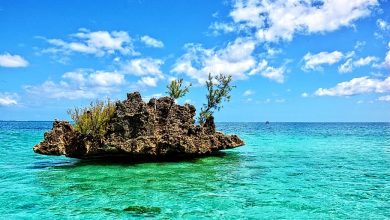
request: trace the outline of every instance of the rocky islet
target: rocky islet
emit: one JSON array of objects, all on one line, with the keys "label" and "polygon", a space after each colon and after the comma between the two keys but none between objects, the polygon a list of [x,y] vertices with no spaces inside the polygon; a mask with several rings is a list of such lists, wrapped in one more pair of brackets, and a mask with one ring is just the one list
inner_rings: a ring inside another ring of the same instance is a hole
[{"label": "rocky islet", "polygon": [[46,155],[63,155],[74,158],[111,157],[115,157],[119,156],[140,159],[162,159],[172,157],[193,157],[211,154],[220,150],[234,148],[245,144],[237,135],[226,135],[216,130],[213,116],[209,117],[204,124],[200,125],[195,124],[195,116],[196,110],[194,106],[189,104],[181,105],[176,104],[174,99],[168,97],[154,98],[150,99],[149,102],[144,102],[138,92],[127,94],[127,100],[116,102],[115,113],[108,124],[107,133],[103,136],[99,137],[82,134],[74,129],[72,125],[66,121],[54,121],[52,130],[45,133],[43,141],[33,147],[34,152]]}]

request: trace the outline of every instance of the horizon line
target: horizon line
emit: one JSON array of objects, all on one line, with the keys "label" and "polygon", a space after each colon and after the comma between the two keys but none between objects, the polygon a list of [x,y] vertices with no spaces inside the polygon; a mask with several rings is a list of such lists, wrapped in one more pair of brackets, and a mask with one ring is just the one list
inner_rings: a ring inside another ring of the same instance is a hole
[{"label": "horizon line", "polygon": [[[267,123],[265,122],[274,123],[390,123],[390,121],[217,121],[214,123]],[[0,120],[0,122],[53,122],[56,120]],[[69,121],[67,120],[58,120],[61,121]],[[74,121],[70,121],[68,122],[72,122]]]}]

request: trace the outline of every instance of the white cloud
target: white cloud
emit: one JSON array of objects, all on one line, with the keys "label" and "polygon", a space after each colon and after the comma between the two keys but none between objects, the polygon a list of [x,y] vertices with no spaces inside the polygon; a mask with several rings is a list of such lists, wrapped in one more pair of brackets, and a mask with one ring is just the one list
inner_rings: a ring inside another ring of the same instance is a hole
[{"label": "white cloud", "polygon": [[96,71],[96,72],[89,75],[89,78],[93,85],[104,87],[115,86],[123,84],[125,82],[124,77],[124,76],[118,73],[114,72]]},{"label": "white cloud", "polygon": [[376,61],[378,61],[378,58],[373,56],[366,56],[368,57],[361,58],[357,60],[353,61],[352,58],[347,59],[347,61],[343,64],[338,67],[338,71],[341,73],[345,73],[350,72],[355,68],[353,67],[360,67],[368,65]]},{"label": "white cloud", "polygon": [[282,49],[273,48],[268,45],[264,45],[266,46],[264,47],[266,50],[268,56],[274,56],[278,54],[282,53]]},{"label": "white cloud", "polygon": [[347,59],[347,61],[338,67],[338,71],[341,73],[343,73],[352,72],[353,68],[353,61],[350,57],[350,59]]},{"label": "white cloud", "polygon": [[74,52],[84,53],[89,54],[93,54],[97,56],[103,56],[107,54],[112,54],[119,53],[125,55],[139,55],[134,50],[131,37],[129,36],[127,32],[121,31],[115,31],[111,32],[103,31],[90,32],[89,30],[84,29],[80,29],[79,32],[71,35],[71,41],[65,41],[61,39],[45,39],[48,43],[54,46],[43,50],[43,53],[60,53],[68,54]]},{"label": "white cloud", "polygon": [[247,79],[249,76],[257,74],[270,79],[279,83],[284,83],[284,78],[285,68],[284,66],[276,68],[277,67],[268,66],[268,62],[264,60],[257,61],[253,54],[256,47],[256,40],[249,38],[238,38],[234,41],[228,43],[225,47],[217,49],[216,48],[208,49],[204,48],[199,44],[187,44],[185,48],[187,52],[178,59],[171,70],[174,73],[183,73],[196,80],[201,84],[205,83],[209,73],[231,75],[235,79]]},{"label": "white cloud", "polygon": [[80,86],[90,85],[94,86],[105,87],[116,86],[124,84],[125,82],[124,76],[121,74],[116,72],[98,71],[93,71],[81,69],[73,72],[67,72],[63,74],[62,78],[70,80],[71,82],[76,84]]},{"label": "white cloud", "polygon": [[228,44],[225,48],[219,49],[206,49],[198,44],[186,44],[186,53],[177,60],[170,72],[187,74],[190,78],[195,79],[202,84],[206,81],[209,73],[216,74],[223,74],[230,75],[236,79],[245,79],[248,77],[244,74],[250,70],[255,66],[256,62],[252,54],[255,48],[255,41],[239,38]]},{"label": "white cloud", "polygon": [[320,96],[351,96],[360,94],[371,93],[381,93],[390,92],[390,76],[383,80],[377,79],[373,79],[366,76],[364,77],[354,78],[349,81],[338,83],[335,87],[327,89],[319,88],[315,93],[315,95]]},{"label": "white cloud", "polygon": [[33,94],[44,96],[50,98],[80,99],[81,98],[95,98],[102,94],[110,94],[110,93],[118,90],[120,86],[126,83],[123,75],[116,72],[99,71],[95,71],[86,69],[80,69],[76,71],[64,73],[62,76],[62,80],[56,82],[49,80],[40,85],[35,86],[31,85],[25,86],[24,88],[28,93]]},{"label": "white cloud", "polygon": [[279,83],[283,83],[284,81],[284,74],[285,70],[284,67],[279,67],[277,68],[268,66],[261,74],[263,77],[268,78]]},{"label": "white cloud", "polygon": [[294,34],[299,33],[322,33],[336,30],[342,27],[348,27],[353,26],[353,23],[360,18],[370,15],[373,8],[378,5],[378,0],[328,0],[324,1],[312,0],[288,0],[290,1],[280,0],[270,1],[266,0],[262,1],[256,0],[236,0],[233,9],[229,14],[237,25],[244,25],[247,29],[251,29],[257,32],[257,36],[260,40],[269,41],[274,41],[285,40],[289,41],[293,39]]},{"label": "white cloud", "polygon": [[246,90],[243,94],[243,96],[250,96],[254,94],[254,91],[250,90]]},{"label": "white cloud", "polygon": [[86,81],[84,70],[80,70],[72,72],[67,72],[62,75],[62,78],[67,79],[68,79],[73,82],[79,85],[83,86],[86,82],[87,80]]},{"label": "white cloud", "polygon": [[390,95],[385,95],[387,96],[382,96],[377,99],[379,101],[383,101],[390,102]]},{"label": "white cloud", "polygon": [[160,78],[164,78],[163,74],[160,68],[164,63],[165,62],[159,59],[145,58],[140,58],[138,59],[134,59],[129,61],[122,66],[122,72],[127,73],[125,74],[130,74],[138,76],[145,76],[150,75],[157,76]]},{"label": "white cloud", "polygon": [[158,78],[154,77],[145,76],[147,77],[142,77],[141,79],[137,81],[137,84],[141,86],[155,87],[157,86]]},{"label": "white cloud", "polygon": [[390,30],[390,24],[384,20],[382,19],[378,19],[377,22],[377,26],[383,31],[385,31]]},{"label": "white cloud", "polygon": [[343,58],[343,54],[341,52],[337,51],[332,51],[334,52],[322,52],[315,54],[308,53],[302,58],[305,62],[304,66],[301,68],[304,70],[322,70],[322,66],[320,65],[326,64],[331,65],[338,62]]},{"label": "white cloud", "polygon": [[258,73],[259,73],[264,70],[268,67],[268,62],[264,59],[263,59],[259,61],[255,67],[251,69],[251,70],[248,74],[248,75],[252,76],[250,75],[254,75]]},{"label": "white cloud", "polygon": [[354,66],[359,67],[369,65],[369,64],[378,60],[378,58],[373,56],[368,56],[364,58],[361,58],[357,60],[354,62]]},{"label": "white cloud", "polygon": [[218,22],[213,22],[209,27],[209,28],[214,31],[212,32],[214,35],[218,35],[222,32],[223,33],[228,33],[236,31],[236,26],[233,24],[224,23]]},{"label": "white cloud", "polygon": [[12,93],[0,93],[0,107],[3,106],[7,106],[16,105],[18,104],[17,100],[18,96],[14,93],[10,94]]},{"label": "white cloud", "polygon": [[0,55],[0,67],[16,68],[19,67],[26,67],[29,65],[28,61],[19,55],[12,55],[6,52],[7,53],[1,54]]},{"label": "white cloud", "polygon": [[243,23],[250,27],[256,27],[260,28],[264,26],[264,17],[259,15],[265,10],[263,8],[258,5],[255,1],[249,1],[245,2],[238,0],[240,1],[236,1],[234,8],[235,9],[230,12],[230,15],[235,23]]},{"label": "white cloud", "polygon": [[310,95],[306,92],[304,92],[300,95],[303,97],[308,97]]},{"label": "white cloud", "polygon": [[164,46],[163,42],[156,39],[147,35],[145,35],[141,37],[141,41],[146,45],[151,47],[160,48],[164,47]]}]

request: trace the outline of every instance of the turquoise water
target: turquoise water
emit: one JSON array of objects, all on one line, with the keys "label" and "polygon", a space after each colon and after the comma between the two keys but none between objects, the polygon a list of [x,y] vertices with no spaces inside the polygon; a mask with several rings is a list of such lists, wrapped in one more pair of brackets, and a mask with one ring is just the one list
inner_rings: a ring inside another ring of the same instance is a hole
[{"label": "turquoise water", "polygon": [[0,219],[134,219],[146,217],[160,219],[366,219],[390,219],[390,123],[276,123],[268,125],[261,123],[218,123],[218,128],[228,133],[238,133],[245,141],[247,146],[227,151],[223,155],[182,162],[149,163],[135,164],[88,162],[60,157],[51,157],[34,154],[31,148],[43,138],[43,132],[51,128],[51,122],[0,122]]}]

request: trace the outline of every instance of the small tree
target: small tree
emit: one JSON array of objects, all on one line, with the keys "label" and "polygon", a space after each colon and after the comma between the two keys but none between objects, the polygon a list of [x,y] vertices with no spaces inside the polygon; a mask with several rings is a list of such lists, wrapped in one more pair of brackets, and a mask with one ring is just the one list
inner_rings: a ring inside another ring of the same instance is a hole
[{"label": "small tree", "polygon": [[206,83],[208,94],[206,95],[207,99],[207,104],[204,104],[199,115],[199,123],[204,124],[207,118],[213,115],[214,111],[219,111],[223,107],[222,104],[223,101],[230,101],[231,98],[230,93],[235,86],[230,85],[232,80],[232,76],[228,76],[221,74],[213,77],[210,72]]},{"label": "small tree", "polygon": [[111,102],[108,100],[105,102],[96,100],[95,102],[91,102],[89,107],[80,108],[76,107],[73,109],[69,109],[68,113],[74,122],[73,128],[83,134],[88,135],[92,135],[96,137],[100,136],[101,137],[105,135],[107,131],[108,125],[110,120],[114,114],[116,109],[115,107],[115,103]]},{"label": "small tree", "polygon": [[184,96],[189,92],[189,88],[191,85],[190,83],[188,86],[184,86],[184,88],[182,88],[183,84],[183,79],[176,79],[169,82],[171,83],[167,85],[167,89],[168,91],[166,92],[171,98],[176,99],[180,98]]}]

